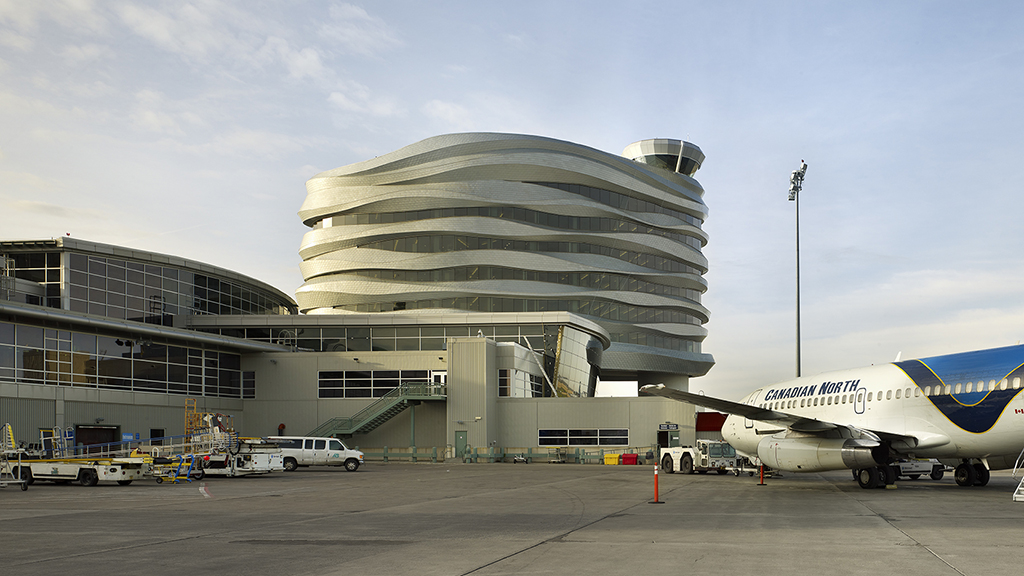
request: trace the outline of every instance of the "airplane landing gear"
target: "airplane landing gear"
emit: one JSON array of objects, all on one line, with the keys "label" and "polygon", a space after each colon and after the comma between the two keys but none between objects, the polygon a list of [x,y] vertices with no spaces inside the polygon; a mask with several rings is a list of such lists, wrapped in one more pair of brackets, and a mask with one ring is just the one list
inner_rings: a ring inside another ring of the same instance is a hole
[{"label": "airplane landing gear", "polygon": [[954,473],[954,478],[958,486],[974,486],[978,480],[978,473],[975,466],[968,462],[964,462],[956,467]]}]

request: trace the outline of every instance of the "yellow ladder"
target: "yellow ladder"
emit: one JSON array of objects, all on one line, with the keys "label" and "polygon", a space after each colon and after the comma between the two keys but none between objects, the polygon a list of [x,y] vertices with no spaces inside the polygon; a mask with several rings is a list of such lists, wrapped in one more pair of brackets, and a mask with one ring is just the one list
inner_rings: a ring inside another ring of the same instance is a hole
[{"label": "yellow ladder", "polygon": [[12,451],[16,449],[16,445],[13,433],[13,427],[7,422],[0,433],[2,436],[2,444],[0,444],[0,450],[5,451]]}]

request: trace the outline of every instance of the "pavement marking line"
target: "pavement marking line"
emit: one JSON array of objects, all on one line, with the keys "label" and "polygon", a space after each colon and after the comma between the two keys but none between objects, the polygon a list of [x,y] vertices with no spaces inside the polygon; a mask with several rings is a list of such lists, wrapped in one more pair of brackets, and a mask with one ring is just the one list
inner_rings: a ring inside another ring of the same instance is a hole
[{"label": "pavement marking line", "polygon": [[[621,514],[631,509],[639,507],[647,503],[646,498],[642,502],[636,503],[616,511],[611,512],[586,524],[578,526],[561,534],[546,539],[501,557],[463,573],[458,576],[465,576],[499,563],[523,553],[529,551],[542,545],[558,541],[575,532],[593,525],[604,520]],[[665,494],[670,494],[680,487],[674,487]]]},{"label": "pavement marking line", "polygon": [[842,490],[833,482],[829,482],[834,489],[860,505],[872,514],[881,519],[893,528],[901,533],[917,545],[924,549],[955,572],[961,576],[969,576],[949,562],[928,546],[922,543],[891,521],[885,516],[877,512],[863,501],[855,498],[847,492]]}]

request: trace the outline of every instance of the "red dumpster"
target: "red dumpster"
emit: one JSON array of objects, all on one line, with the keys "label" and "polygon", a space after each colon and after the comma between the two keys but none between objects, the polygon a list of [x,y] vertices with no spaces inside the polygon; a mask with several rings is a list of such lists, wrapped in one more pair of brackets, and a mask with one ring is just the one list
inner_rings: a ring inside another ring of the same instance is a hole
[{"label": "red dumpster", "polygon": [[632,454],[626,453],[628,454],[622,454],[622,465],[638,465],[638,454]]}]

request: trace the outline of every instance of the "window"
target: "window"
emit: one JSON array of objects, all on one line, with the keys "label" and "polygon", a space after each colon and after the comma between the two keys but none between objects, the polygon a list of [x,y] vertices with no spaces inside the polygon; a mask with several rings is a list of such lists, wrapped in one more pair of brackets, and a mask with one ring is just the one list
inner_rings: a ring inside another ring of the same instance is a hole
[{"label": "window", "polygon": [[629,441],[628,429],[539,429],[538,434],[538,446],[627,446]]},{"label": "window", "polygon": [[892,398],[893,391],[892,390],[888,390],[886,393],[886,400],[891,400]]},{"label": "window", "polygon": [[930,396],[931,394],[931,388],[930,386],[926,386],[924,390],[924,395],[926,396]]},{"label": "window", "polygon": [[955,386],[955,393],[957,394],[961,393],[962,389],[962,385],[961,383],[957,383]]},{"label": "window", "polygon": [[900,399],[901,397],[901,390],[898,389],[896,390],[895,399]]},{"label": "window", "polygon": [[[968,382],[966,385],[965,392],[970,394],[973,390],[973,382]],[[979,389],[980,387],[980,383],[979,383]]]}]

